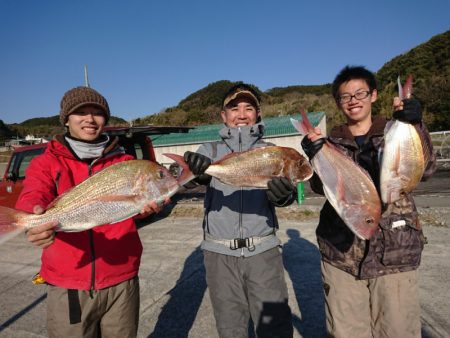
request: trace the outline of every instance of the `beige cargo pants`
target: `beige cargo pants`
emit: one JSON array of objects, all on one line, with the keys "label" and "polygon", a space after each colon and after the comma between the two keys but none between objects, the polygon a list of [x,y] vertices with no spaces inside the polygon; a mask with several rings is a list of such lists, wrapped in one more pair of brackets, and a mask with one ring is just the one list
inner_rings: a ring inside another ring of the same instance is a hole
[{"label": "beige cargo pants", "polygon": [[420,310],[418,288],[418,274],[417,270],[392,274],[366,280],[356,280],[355,277],[327,263],[322,261],[322,276],[324,284],[326,312],[326,322],[328,334],[333,337],[378,338],[384,337],[397,338],[403,337],[408,338],[421,338]]},{"label": "beige cargo pants", "polygon": [[[137,277],[108,288],[94,291],[91,299],[89,291],[81,290],[75,290],[75,301],[69,306],[69,298],[71,297],[68,290],[49,285],[47,291],[47,330],[49,338],[75,337],[92,338],[102,337],[121,338],[129,338],[136,337],[137,333],[139,316],[139,281]],[[71,319],[74,323],[70,323]]]}]

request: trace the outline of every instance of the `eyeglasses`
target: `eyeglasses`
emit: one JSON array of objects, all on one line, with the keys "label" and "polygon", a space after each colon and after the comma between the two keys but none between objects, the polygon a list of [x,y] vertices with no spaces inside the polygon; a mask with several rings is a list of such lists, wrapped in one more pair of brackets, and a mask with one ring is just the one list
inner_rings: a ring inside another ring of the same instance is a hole
[{"label": "eyeglasses", "polygon": [[345,94],[337,97],[337,101],[342,104],[344,103],[348,103],[349,102],[354,98],[358,100],[362,100],[368,97],[371,93],[370,91],[361,91],[357,92],[353,95]]}]

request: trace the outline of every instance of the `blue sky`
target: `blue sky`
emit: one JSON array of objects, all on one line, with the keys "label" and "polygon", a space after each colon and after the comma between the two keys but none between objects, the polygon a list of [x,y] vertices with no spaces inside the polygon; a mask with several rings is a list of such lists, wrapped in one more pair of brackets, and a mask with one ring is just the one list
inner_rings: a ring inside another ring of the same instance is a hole
[{"label": "blue sky", "polygon": [[243,0],[238,1],[174,0],[155,1],[147,0],[83,0],[71,1],[27,0],[0,0],[0,119],[7,123],[21,122],[30,118],[58,115],[60,99],[66,90],[84,83],[84,64],[88,65],[90,85],[102,93],[108,100],[112,113],[127,120],[148,115],[176,105],[188,95],[218,80],[242,81],[254,84],[262,90],[283,86],[321,84],[331,82],[338,71],[347,64],[364,65],[375,72],[395,56],[406,52],[434,36],[450,29],[450,0],[409,1],[403,0],[351,1],[319,0],[311,1],[291,0],[287,1]]}]

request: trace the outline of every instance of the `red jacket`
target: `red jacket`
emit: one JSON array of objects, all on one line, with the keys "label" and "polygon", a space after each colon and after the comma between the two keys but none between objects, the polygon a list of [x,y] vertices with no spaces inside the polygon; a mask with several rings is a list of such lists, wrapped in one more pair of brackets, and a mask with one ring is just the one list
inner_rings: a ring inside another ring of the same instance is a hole
[{"label": "red jacket", "polygon": [[[112,286],[134,277],[138,274],[142,250],[142,246],[133,218],[110,225],[102,225],[86,231],[74,233],[57,232],[54,243],[42,251],[41,264],[40,275],[50,284],[67,289],[96,290]],[[89,177],[96,172],[114,163],[133,159],[133,157],[124,153],[114,143],[109,146],[105,155],[90,165],[86,162],[76,158],[64,144],[64,138],[59,138],[49,143],[45,152],[32,160],[26,172],[24,183],[24,188],[16,204],[17,209],[32,212],[34,206],[39,205],[45,208],[58,196]]]}]

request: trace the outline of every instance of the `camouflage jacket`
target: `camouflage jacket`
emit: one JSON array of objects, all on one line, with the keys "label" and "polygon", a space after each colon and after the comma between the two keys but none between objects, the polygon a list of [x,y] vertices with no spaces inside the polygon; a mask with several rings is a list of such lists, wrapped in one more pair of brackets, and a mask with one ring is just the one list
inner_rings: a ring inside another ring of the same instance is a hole
[{"label": "camouflage jacket", "polygon": [[[393,273],[414,270],[419,266],[425,240],[418,217],[418,213],[411,194],[407,194],[404,198],[392,204],[383,205],[383,213],[379,225],[378,230],[370,240],[362,240],[355,236],[345,224],[328,201],[325,204],[321,211],[319,224],[316,231],[319,247],[323,260],[351,274],[359,279],[367,279]],[[358,146],[347,125],[341,125],[333,128],[328,139],[344,151],[369,173],[379,192],[379,178],[380,172],[379,151],[383,146],[384,138],[384,130],[387,120],[380,117],[374,117],[372,125],[362,145]],[[422,122],[416,128],[432,155],[432,147],[428,132]],[[436,160],[434,154],[428,158],[426,169],[422,181],[428,178],[434,173],[436,166]],[[323,194],[322,184],[315,174],[310,182],[313,190],[317,193]]]}]

